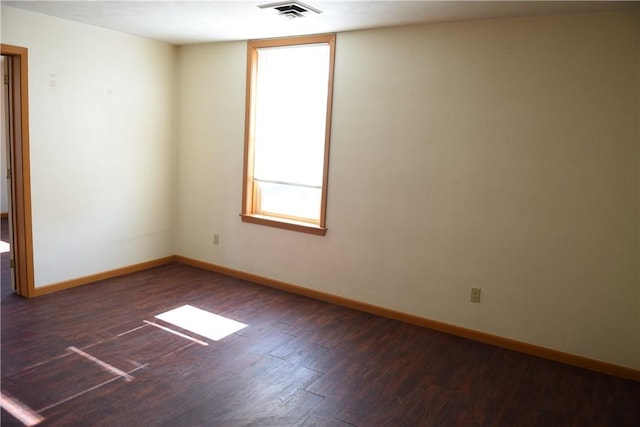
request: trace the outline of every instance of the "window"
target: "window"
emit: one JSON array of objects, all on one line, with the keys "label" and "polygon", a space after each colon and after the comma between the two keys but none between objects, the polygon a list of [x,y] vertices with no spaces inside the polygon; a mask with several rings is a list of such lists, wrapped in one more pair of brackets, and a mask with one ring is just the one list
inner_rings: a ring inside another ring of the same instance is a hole
[{"label": "window", "polygon": [[247,88],[242,221],[323,235],[327,232],[325,224],[332,94],[335,35],[325,35],[283,39],[248,41]]}]

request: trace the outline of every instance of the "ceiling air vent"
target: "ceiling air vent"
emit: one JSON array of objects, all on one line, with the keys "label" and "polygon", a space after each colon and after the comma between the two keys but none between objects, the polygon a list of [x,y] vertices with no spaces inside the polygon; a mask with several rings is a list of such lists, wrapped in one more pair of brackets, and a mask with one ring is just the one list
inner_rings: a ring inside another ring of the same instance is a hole
[{"label": "ceiling air vent", "polygon": [[307,13],[312,12],[319,14],[321,11],[303,3],[296,1],[286,1],[284,2],[280,2],[261,5],[257,7],[264,9],[270,8],[275,10],[279,15],[284,16],[291,19],[296,18],[300,18],[305,17]]}]

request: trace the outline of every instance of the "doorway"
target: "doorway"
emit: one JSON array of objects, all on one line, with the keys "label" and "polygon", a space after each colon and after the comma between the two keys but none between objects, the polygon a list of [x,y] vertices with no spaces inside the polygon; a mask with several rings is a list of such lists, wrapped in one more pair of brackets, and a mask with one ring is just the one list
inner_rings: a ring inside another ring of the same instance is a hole
[{"label": "doorway", "polygon": [[11,124],[9,108],[9,86],[10,58],[5,56],[0,56],[0,69],[3,80],[0,86],[1,90],[0,109],[2,124],[2,132],[0,132],[0,219],[0,234],[1,284],[0,291],[2,299],[15,291],[15,279],[11,265],[12,254],[11,251],[11,243],[12,239],[10,231],[13,228],[8,225],[10,220],[9,215],[10,190],[7,171],[10,163],[8,157],[10,153],[9,141],[11,140]]},{"label": "doorway", "polygon": [[[7,185],[2,191],[7,193],[7,232],[10,248],[9,255],[10,279],[15,285],[15,292],[19,295],[27,297],[35,296],[33,258],[30,181],[28,101],[28,52],[27,48],[3,44],[0,44],[3,66],[3,95],[6,91],[6,102],[6,114],[3,110],[2,133],[7,135],[6,152],[7,165],[5,170],[0,171],[1,175],[6,173]],[[5,274],[1,287],[5,287]]]}]

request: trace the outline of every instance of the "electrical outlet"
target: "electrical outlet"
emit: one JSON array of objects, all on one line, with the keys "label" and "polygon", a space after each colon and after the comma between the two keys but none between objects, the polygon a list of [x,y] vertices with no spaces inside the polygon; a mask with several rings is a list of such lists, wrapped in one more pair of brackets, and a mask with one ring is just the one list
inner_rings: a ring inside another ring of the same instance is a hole
[{"label": "electrical outlet", "polygon": [[475,303],[479,303],[480,301],[481,292],[481,288],[471,288],[471,292],[470,301]]},{"label": "electrical outlet", "polygon": [[220,243],[220,235],[219,233],[215,233],[213,236],[213,244],[215,245],[219,245]]}]

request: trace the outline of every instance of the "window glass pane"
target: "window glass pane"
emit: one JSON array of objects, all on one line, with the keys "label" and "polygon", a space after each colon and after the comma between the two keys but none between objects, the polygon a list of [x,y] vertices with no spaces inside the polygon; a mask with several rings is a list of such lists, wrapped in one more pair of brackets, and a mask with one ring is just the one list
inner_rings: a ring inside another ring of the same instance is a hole
[{"label": "window glass pane", "polygon": [[336,35],[322,35],[251,41],[247,41],[247,100],[246,113],[242,221],[324,236],[326,231],[327,169],[333,76],[333,63]]},{"label": "window glass pane", "polygon": [[256,107],[254,146],[255,151],[254,176],[259,179],[317,186],[322,185],[327,101],[327,91],[329,75],[329,46],[325,44],[264,48],[258,49]]},{"label": "window glass pane", "polygon": [[260,213],[270,213],[309,219],[318,222],[321,202],[321,188],[302,187],[283,184],[256,182],[259,187],[259,200]]}]

